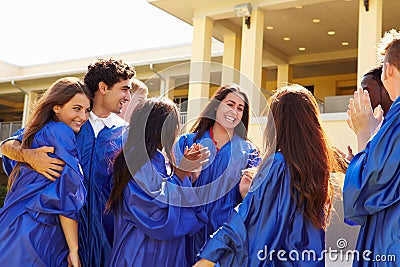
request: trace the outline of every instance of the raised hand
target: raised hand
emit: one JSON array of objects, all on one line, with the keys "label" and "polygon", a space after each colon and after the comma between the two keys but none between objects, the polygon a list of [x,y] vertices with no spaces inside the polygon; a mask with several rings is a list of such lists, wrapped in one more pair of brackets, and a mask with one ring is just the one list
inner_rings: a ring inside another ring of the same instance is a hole
[{"label": "raised hand", "polygon": [[239,183],[239,191],[243,199],[249,190],[253,179],[257,171],[257,168],[248,168],[243,170],[242,171],[242,175],[241,179]]},{"label": "raised hand", "polygon": [[380,127],[380,125],[383,119],[383,110],[379,104],[373,111],[371,104],[369,96],[368,91],[359,88],[354,94],[354,98],[350,98],[347,112],[348,116],[347,122],[350,128],[354,131],[358,138],[359,150],[364,149],[366,144],[368,141]]},{"label": "raised hand", "polygon": [[179,165],[176,169],[178,177],[182,180],[186,176],[190,176],[195,173],[192,178],[197,178],[201,169],[204,164],[208,162],[210,154],[209,148],[204,147],[200,144],[194,143],[190,148],[186,147],[184,153],[183,157]]},{"label": "raised hand", "polygon": [[349,144],[347,147],[347,154],[338,147],[337,146],[333,146],[333,148],[337,153],[340,156],[347,162],[350,162],[351,160],[354,156],[352,147]]}]

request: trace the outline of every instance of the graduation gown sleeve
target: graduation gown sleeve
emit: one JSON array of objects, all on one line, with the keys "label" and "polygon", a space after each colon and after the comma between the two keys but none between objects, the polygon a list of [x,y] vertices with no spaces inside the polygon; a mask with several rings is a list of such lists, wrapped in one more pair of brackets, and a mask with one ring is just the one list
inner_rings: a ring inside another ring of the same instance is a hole
[{"label": "graduation gown sleeve", "polygon": [[[203,248],[199,256],[214,262],[218,262],[223,266],[246,266],[247,261],[249,254],[248,231],[252,231],[257,230],[261,236],[262,234],[261,250],[267,243],[271,249],[281,246],[283,234],[286,228],[286,222],[290,213],[289,207],[290,199],[289,187],[284,185],[287,185],[285,169],[282,159],[276,159],[271,167],[271,161],[264,163],[258,175],[254,179],[259,182],[254,184],[252,189],[245,197],[242,204],[240,204],[227,222],[215,232]],[[271,171],[267,171],[269,166]]]},{"label": "graduation gown sleeve", "polygon": [[[2,161],[3,169],[8,177],[15,166],[17,162],[3,155],[2,156]],[[22,142],[24,128],[22,128],[15,132],[13,135],[2,142],[2,146],[5,142],[12,140],[20,140],[18,141]]]},{"label": "graduation gown sleeve", "polygon": [[361,225],[366,221],[368,215],[376,214],[385,209],[400,201],[400,196],[399,192],[400,184],[400,133],[400,122],[399,122],[400,104],[398,98],[390,110],[378,133],[373,137],[364,150],[360,152],[353,158],[348,167],[346,174],[343,192],[344,212],[346,219]]},{"label": "graduation gown sleeve", "polygon": [[287,262],[279,261],[268,253],[272,251],[285,251],[286,257],[290,251],[295,251],[300,254],[304,249],[314,249],[318,255],[323,249],[324,245],[322,230],[314,228],[309,222],[305,221],[301,213],[296,207],[290,193],[290,175],[282,154],[278,153],[264,162],[259,171],[249,192],[226,223],[216,231],[202,249],[198,256],[214,262],[219,262],[220,266],[321,266],[321,262],[306,262],[299,261],[294,264],[289,260]]},{"label": "graduation gown sleeve", "polygon": [[[135,178],[130,181],[124,191],[124,200],[128,208],[123,214],[126,220],[134,224],[145,234],[154,239],[161,240],[169,240],[177,238],[196,231],[203,226],[207,219],[205,213],[198,208],[189,206],[190,202],[194,205],[198,201],[191,187],[191,182],[187,177],[182,183],[178,177],[174,176],[166,178],[162,178],[158,172],[152,168],[148,162],[144,167],[135,174]],[[150,180],[156,180],[161,181],[158,186],[146,183]],[[152,175],[154,178],[147,178]],[[153,176],[160,176],[156,179]]]}]

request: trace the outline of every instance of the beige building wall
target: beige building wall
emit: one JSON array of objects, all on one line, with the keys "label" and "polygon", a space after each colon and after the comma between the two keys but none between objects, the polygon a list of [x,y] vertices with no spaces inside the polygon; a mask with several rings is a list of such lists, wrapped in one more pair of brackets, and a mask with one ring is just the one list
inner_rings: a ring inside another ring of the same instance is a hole
[{"label": "beige building wall", "polygon": [[[318,99],[324,100],[325,96],[337,96],[337,91],[340,85],[343,84],[351,86],[351,85],[356,86],[357,76],[356,72],[351,74],[335,75],[326,76],[310,77],[298,79],[293,79],[291,83],[297,83],[303,85],[314,85],[314,94]],[[269,91],[275,91],[277,86],[277,81],[266,81],[266,89]]]},{"label": "beige building wall", "polygon": [[[347,149],[348,144],[353,148],[353,152],[356,153],[357,151],[357,141],[356,136],[348,126],[346,121],[347,117],[347,113],[332,113],[328,114],[321,114],[322,125],[324,129],[328,136],[329,140],[331,144],[336,146],[346,153]],[[260,150],[264,151],[264,133],[266,122],[266,117],[260,117],[256,118],[251,118],[248,137]]]}]

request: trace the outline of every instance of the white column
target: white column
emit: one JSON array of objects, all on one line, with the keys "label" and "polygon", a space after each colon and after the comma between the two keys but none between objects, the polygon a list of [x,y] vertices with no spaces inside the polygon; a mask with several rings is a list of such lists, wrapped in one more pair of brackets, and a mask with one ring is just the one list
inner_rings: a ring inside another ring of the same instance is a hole
[{"label": "white column", "polygon": [[213,20],[207,17],[197,17],[193,19],[194,32],[192,50],[192,55],[190,69],[188,101],[188,123],[192,122],[191,120],[197,117],[201,112],[207,103],[209,96],[210,69],[211,53],[211,43],[213,24]]},{"label": "white column", "polygon": [[369,70],[376,65],[377,61],[377,52],[376,47],[379,41],[382,34],[382,0],[369,0],[369,11],[366,11],[364,5],[364,1],[360,0],[359,3],[359,19],[358,42],[358,51],[357,74],[357,84],[359,87],[363,75]]},{"label": "white column", "polygon": [[35,101],[38,95],[37,93],[31,91],[31,92],[26,93],[24,99],[24,105],[22,121],[22,127],[25,127],[27,122],[28,122],[32,114],[31,114],[33,110],[34,104]]},{"label": "white column", "polygon": [[167,76],[166,79],[166,83],[165,85],[166,95],[164,95],[172,100],[173,100],[174,96],[175,80],[175,79],[170,76]]},{"label": "white column", "polygon": [[221,82],[222,85],[229,83],[239,83],[239,73],[240,63],[241,41],[239,37],[238,37],[236,33],[232,33],[228,34],[224,34],[224,47],[223,64]]},{"label": "white column", "polygon": [[259,9],[254,9],[251,14],[250,27],[249,29],[245,23],[245,18],[243,18],[242,27],[242,45],[240,69],[241,73],[240,84],[247,93],[250,101],[250,107],[255,116],[260,115],[262,107],[260,105],[260,97],[261,93],[259,89],[261,85],[263,38],[264,26],[264,13]]},{"label": "white column", "polygon": [[288,82],[291,82],[292,78],[292,67],[287,64],[283,65],[278,65],[277,68],[277,89],[279,89],[283,86]]}]

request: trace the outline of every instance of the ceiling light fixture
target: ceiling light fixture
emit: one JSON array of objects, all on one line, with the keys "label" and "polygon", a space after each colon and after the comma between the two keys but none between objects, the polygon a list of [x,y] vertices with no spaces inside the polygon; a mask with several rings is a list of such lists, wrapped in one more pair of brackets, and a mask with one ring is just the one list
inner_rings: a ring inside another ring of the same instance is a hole
[{"label": "ceiling light fixture", "polygon": [[289,37],[283,37],[283,40],[286,41],[290,41],[292,39]]},{"label": "ceiling light fixture", "polygon": [[267,30],[273,30],[275,28],[272,26],[267,26],[267,28],[266,26]]},{"label": "ceiling light fixture", "polygon": [[301,51],[305,51],[307,49],[304,47],[299,47],[298,50]]},{"label": "ceiling light fixture", "polygon": [[246,24],[248,29],[250,29],[252,7],[250,3],[246,3],[244,4],[240,4],[235,6],[234,9],[236,16],[237,17],[244,17],[245,19],[245,24]]},{"label": "ceiling light fixture", "polygon": [[314,23],[320,23],[320,19],[316,18],[315,18],[311,21]]},{"label": "ceiling light fixture", "polygon": [[331,30],[327,32],[328,34],[328,35],[332,36],[336,34],[335,31]]},{"label": "ceiling light fixture", "polygon": [[340,44],[343,46],[348,46],[349,44],[349,42],[345,41]]}]

